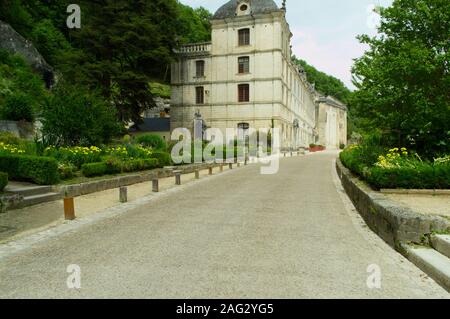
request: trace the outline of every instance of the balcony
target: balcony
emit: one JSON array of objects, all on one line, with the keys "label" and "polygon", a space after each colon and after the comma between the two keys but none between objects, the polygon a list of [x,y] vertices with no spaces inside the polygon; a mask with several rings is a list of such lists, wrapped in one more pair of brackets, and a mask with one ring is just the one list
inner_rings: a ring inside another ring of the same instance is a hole
[{"label": "balcony", "polygon": [[211,42],[204,42],[206,43],[202,43],[188,44],[181,47],[177,50],[175,50],[175,53],[183,55],[203,55],[208,54],[211,50]]}]

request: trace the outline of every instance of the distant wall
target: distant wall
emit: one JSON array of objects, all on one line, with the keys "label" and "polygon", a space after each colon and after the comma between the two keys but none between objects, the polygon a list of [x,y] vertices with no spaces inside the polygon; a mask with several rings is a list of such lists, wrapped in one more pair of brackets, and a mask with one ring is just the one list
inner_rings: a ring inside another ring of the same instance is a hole
[{"label": "distant wall", "polygon": [[10,132],[17,136],[18,137],[25,139],[33,139],[35,135],[36,129],[34,124],[33,123],[25,122],[7,121],[1,120],[0,123],[0,131],[3,132]]}]

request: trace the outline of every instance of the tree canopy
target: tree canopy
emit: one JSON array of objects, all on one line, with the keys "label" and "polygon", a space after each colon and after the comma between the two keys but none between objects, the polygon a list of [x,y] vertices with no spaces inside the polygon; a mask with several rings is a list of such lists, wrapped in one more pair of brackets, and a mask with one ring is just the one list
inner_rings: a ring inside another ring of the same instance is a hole
[{"label": "tree canopy", "polygon": [[450,152],[450,58],[449,54],[450,38],[450,2],[446,0],[395,0],[391,7],[381,9],[382,20],[378,36],[372,37],[365,35],[359,37],[361,42],[369,45],[370,49],[360,58],[356,60],[353,70],[354,83],[358,89],[351,100],[359,127],[367,132],[378,130],[386,137],[388,144],[409,147],[426,156]]}]

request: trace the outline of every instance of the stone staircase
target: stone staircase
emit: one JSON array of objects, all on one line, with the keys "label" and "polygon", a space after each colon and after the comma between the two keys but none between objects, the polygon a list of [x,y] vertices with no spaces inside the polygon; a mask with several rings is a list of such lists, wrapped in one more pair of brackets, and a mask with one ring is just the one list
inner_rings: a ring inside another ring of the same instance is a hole
[{"label": "stone staircase", "polygon": [[40,186],[31,184],[21,183],[13,183],[9,185],[5,190],[7,193],[16,194],[24,198],[20,201],[9,207],[9,209],[18,209],[39,204],[60,199],[61,198],[61,194],[54,192],[53,187],[51,186]]},{"label": "stone staircase", "polygon": [[450,292],[450,235],[432,235],[430,238],[430,243],[431,247],[426,246],[408,245],[402,245],[406,252],[409,260],[412,262],[437,282]]}]

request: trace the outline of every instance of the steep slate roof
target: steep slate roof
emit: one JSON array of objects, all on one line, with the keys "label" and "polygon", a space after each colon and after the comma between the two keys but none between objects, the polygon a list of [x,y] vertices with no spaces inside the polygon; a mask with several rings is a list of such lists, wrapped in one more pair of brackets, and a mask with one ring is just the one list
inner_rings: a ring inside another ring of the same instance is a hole
[{"label": "steep slate roof", "polygon": [[[273,0],[250,0],[250,5],[252,10],[252,14],[258,14],[267,13],[280,10],[276,4]],[[225,4],[217,10],[212,19],[221,19],[232,18],[236,16],[236,12],[238,1],[236,0],[231,0]]]}]

